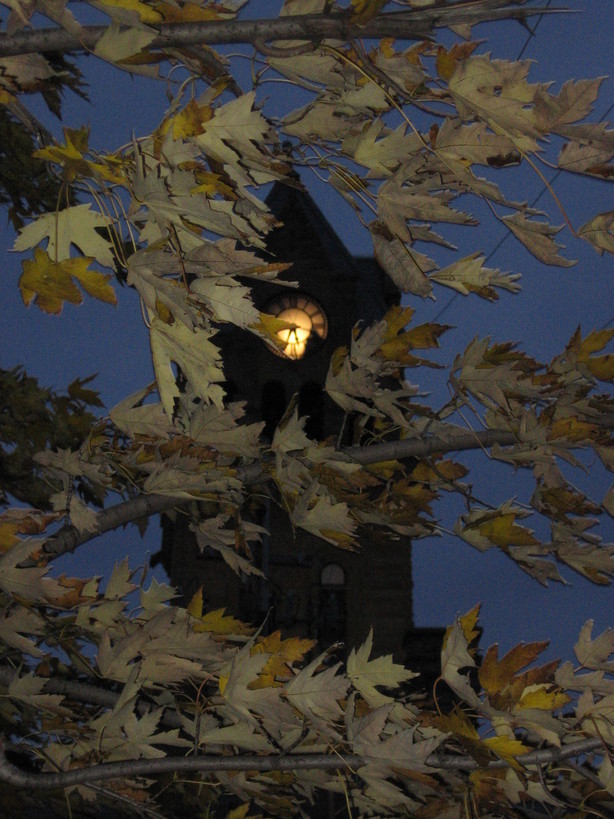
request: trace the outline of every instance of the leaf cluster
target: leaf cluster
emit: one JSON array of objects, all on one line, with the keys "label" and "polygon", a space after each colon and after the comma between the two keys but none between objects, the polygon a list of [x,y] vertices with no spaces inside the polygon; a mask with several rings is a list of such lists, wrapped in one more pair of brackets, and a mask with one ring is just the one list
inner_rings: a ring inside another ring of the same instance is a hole
[{"label": "leaf cluster", "polygon": [[[93,378],[79,379],[70,384],[65,395],[40,386],[35,378],[26,374],[21,367],[10,370],[0,370],[0,486],[2,490],[2,504],[9,503],[9,495],[38,509],[48,509],[50,505],[50,496],[54,489],[40,474],[40,465],[36,463],[34,456],[40,451],[61,449],[70,450],[78,449],[89,436],[97,420],[95,415],[87,407],[102,407],[98,393],[86,386]],[[97,493],[90,490],[87,496],[91,499],[97,498]]]},{"label": "leaf cluster", "polygon": [[[253,515],[256,496],[285,508],[292,524],[340,548],[357,549],[361,533],[393,540],[441,532],[434,505],[441,492],[455,492],[465,506],[453,532],[479,551],[497,548],[539,581],[562,580],[561,563],[600,584],[614,574],[614,549],[593,532],[599,515],[614,508],[612,493],[589,499],[568,477],[587,449],[612,471],[614,356],[606,350],[614,331],[577,332],[550,362],[539,362],[512,343],[475,337],[446,373],[450,399],[433,407],[404,374],[439,368],[433,359],[447,325],[414,322],[415,307],[395,307],[371,326],[358,326],[332,356],[324,388],[356,435],[354,448],[310,438],[293,400],[270,441],[240,403],[226,396],[223,348],[228,331],[278,349],[286,323],[261,311],[260,288],[293,287],[287,259],[268,256],[265,242],[277,223],[260,193],[270,182],[298,186],[297,171],[316,173],[349,203],[372,237],[376,258],[397,287],[417,304],[442,288],[490,301],[519,290],[519,273],[490,269],[480,250],[447,264],[454,231],[476,226],[481,205],[544,265],[569,266],[549,216],[504,193],[505,169],[520,164],[541,176],[541,161],[587,177],[610,179],[614,131],[588,119],[601,81],[568,81],[555,95],[548,84],[529,82],[530,63],[496,60],[469,39],[471,21],[515,15],[515,3],[407,3],[396,13],[379,1],[287,0],[269,30],[286,34],[266,43],[238,14],[243,2],[96,2],[109,24],[93,33],[65,4],[11,5],[7,37],[22,32],[35,12],[51,17],[59,34],[92,45],[94,56],[153,79],[168,73],[170,105],[155,131],[105,153],[90,148],[88,128],[64,129],[64,138],[35,151],[31,161],[48,163],[63,187],[56,206],[25,188],[32,219],[21,228],[13,249],[28,253],[19,284],[24,303],[54,314],[88,296],[115,304],[111,270],[119,268],[141,298],[156,380],[126,397],[92,433],[97,395],[79,380],[63,396],[41,388],[20,370],[2,373],[0,473],[7,492],[35,508],[7,511],[0,526],[2,732],[37,770],[33,778],[0,759],[0,780],[27,791],[36,810],[44,803],[35,788],[62,788],[84,808],[96,796],[119,813],[126,804],[152,816],[223,790],[237,800],[236,816],[248,816],[248,802],[272,816],[306,812],[320,789],[343,793],[359,815],[512,816],[534,809],[612,814],[612,639],[609,631],[593,640],[587,624],[577,648],[577,664],[535,666],[544,645],[519,646],[500,659],[496,647],[477,655],[477,610],[450,627],[442,651],[442,674],[431,698],[408,693],[414,673],[388,657],[372,657],[372,638],[350,653],[347,666],[295,636],[259,633],[223,611],[205,612],[198,594],[186,610],[172,605],[173,589],[136,580],[127,564],[118,565],[104,589],[98,578],[54,577],[49,570],[53,557],[109,528],[164,508],[184,506],[202,548],[215,550],[238,574],[258,573],[250,548],[264,533]],[[58,89],[78,76],[45,51],[1,59],[0,101],[13,115],[24,94],[39,90],[57,111]],[[535,486],[528,503],[492,501],[466,481],[469,467],[443,454],[480,445],[511,468],[529,471]],[[253,84],[245,93],[230,78],[232,63],[208,46],[160,38],[178,22],[248,41]],[[612,254],[612,211],[574,227],[562,213],[575,238]],[[269,110],[262,99],[269,81],[291,84],[301,103]],[[446,48],[429,36],[446,23],[461,40]],[[97,512],[93,507],[111,489],[132,500]],[[398,38],[366,34],[391,23]],[[543,540],[527,519],[531,516],[550,532]],[[452,691],[457,706],[449,712],[441,705]],[[312,26],[339,26],[332,38]],[[175,87],[175,65],[188,77]],[[111,770],[113,786],[97,785]],[[33,148],[21,139],[17,154]]]}]

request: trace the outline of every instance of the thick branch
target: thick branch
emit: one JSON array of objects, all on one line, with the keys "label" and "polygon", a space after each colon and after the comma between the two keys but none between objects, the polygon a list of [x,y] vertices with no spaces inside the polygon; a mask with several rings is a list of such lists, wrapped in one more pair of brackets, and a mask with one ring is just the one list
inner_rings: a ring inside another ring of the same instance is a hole
[{"label": "thick branch", "polygon": [[365,447],[352,447],[344,450],[351,458],[362,465],[367,465],[389,460],[402,460],[414,457],[423,457],[433,454],[443,454],[449,452],[457,452],[476,449],[486,449],[496,444],[503,446],[513,445],[518,442],[518,438],[512,431],[486,430],[476,432],[458,429],[460,430],[444,438],[432,436],[422,438],[387,442]]},{"label": "thick branch", "polygon": [[79,531],[76,527],[67,525],[62,528],[43,545],[43,553],[55,557],[73,551],[80,545],[91,540],[100,535],[142,518],[146,518],[178,505],[181,502],[171,496],[158,494],[142,494],[128,500],[104,509],[98,513],[96,531]]},{"label": "thick branch", "polygon": [[[264,771],[333,770],[347,767],[351,770],[364,766],[365,760],[357,755],[317,754],[291,754],[284,756],[229,756],[203,755],[186,758],[168,757],[156,759],[144,759],[102,764],[60,773],[26,773],[6,760],[3,746],[0,741],[0,780],[15,787],[43,790],[53,789],[123,777],[150,776],[163,773],[241,771]],[[552,747],[537,750],[516,758],[526,767],[538,764],[547,764],[582,755],[603,747],[603,741],[598,738],[590,737],[560,748]],[[429,767],[442,769],[475,770],[481,766],[470,757],[432,754],[425,762]],[[507,767],[509,763],[504,760],[496,760],[485,766],[489,768]]]},{"label": "thick branch", "polygon": [[[364,447],[350,447],[341,451],[363,466],[391,460],[402,460],[425,457],[429,455],[489,448],[494,445],[510,446],[518,442],[517,436],[512,431],[492,430],[472,431],[452,427],[453,431],[444,437],[433,436],[380,443]],[[185,499],[161,494],[142,495],[103,510],[98,515],[96,532],[79,532],[75,527],[65,526],[44,544],[44,552],[52,558],[75,550],[78,546],[93,539],[99,535],[144,517],[148,517],[186,503]],[[258,462],[237,470],[237,477],[245,484],[253,484],[264,478],[264,472]],[[603,425],[604,429],[612,429],[614,422],[608,419]],[[24,562],[23,566],[34,565]]]},{"label": "thick branch", "polygon": [[[185,23],[162,24],[156,27],[159,34],[148,48],[161,49],[189,45],[213,45],[266,42],[273,40],[310,40],[315,43],[325,39],[338,39],[345,40],[357,37],[393,37],[403,39],[423,39],[438,27],[510,18],[523,19],[528,15],[551,13],[560,9],[536,7],[525,9],[516,8],[523,0],[486,0],[469,6],[464,2],[435,9],[421,9],[382,14],[362,26],[354,25],[347,14],[305,15],[253,20],[244,19]],[[85,26],[76,34],[57,28],[46,28],[23,31],[12,35],[0,34],[0,58],[38,52],[59,52],[92,51],[108,26]]]}]

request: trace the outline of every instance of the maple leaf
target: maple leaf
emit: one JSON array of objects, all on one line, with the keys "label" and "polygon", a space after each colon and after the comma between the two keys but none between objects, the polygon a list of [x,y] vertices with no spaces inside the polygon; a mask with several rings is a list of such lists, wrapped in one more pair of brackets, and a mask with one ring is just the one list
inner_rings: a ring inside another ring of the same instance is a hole
[{"label": "maple leaf", "polygon": [[156,389],[156,384],[151,384],[146,387],[127,397],[110,410],[109,414],[112,421],[118,429],[131,436],[142,435],[156,436],[163,439],[168,437],[174,430],[165,412],[161,402],[151,403],[142,403],[146,397]]},{"label": "maple leaf", "polygon": [[[464,632],[470,623],[457,622],[446,631],[441,656],[442,672],[441,677],[459,697],[471,705],[481,708],[481,701],[472,687],[467,673],[463,673],[475,668],[476,664],[474,659],[469,652],[469,643]],[[473,615],[469,622],[474,622]]]},{"label": "maple leaf", "polygon": [[34,156],[43,160],[61,165],[63,169],[63,177],[70,183],[81,177],[90,177],[100,181],[107,181],[112,183],[121,184],[125,183],[125,178],[121,172],[122,161],[115,157],[106,157],[99,163],[86,158],[88,152],[89,134],[89,128],[72,129],[64,127],[64,134],[65,144],[49,146],[35,152]]},{"label": "maple leaf", "polygon": [[306,420],[305,416],[299,417],[298,411],[298,407],[294,401],[286,411],[286,412],[276,428],[271,446],[274,453],[285,453],[305,449],[311,445],[312,443],[305,433],[304,430]]},{"label": "maple leaf", "polygon": [[532,750],[530,746],[525,745],[519,740],[511,738],[507,736],[501,735],[502,736],[488,737],[482,741],[482,745],[501,759],[505,761],[514,769],[519,772],[523,770],[521,763],[517,759],[517,757],[526,754]]},{"label": "maple leaf", "polygon": [[24,260],[22,264],[23,272],[19,280],[19,285],[24,303],[27,307],[34,301],[41,310],[48,313],[59,314],[65,301],[76,305],[82,303],[83,299],[80,291],[72,280],[77,280],[89,295],[111,304],[116,304],[117,300],[114,290],[108,283],[110,275],[87,269],[94,260],[92,257],[66,258],[59,262],[53,261],[45,250],[36,247],[34,251],[34,260]]},{"label": "maple leaf", "polygon": [[254,109],[255,92],[246,93],[216,109],[213,117],[205,123],[204,131],[193,139],[208,157],[223,164],[231,177],[241,184],[262,184],[278,178],[281,174],[275,167],[274,157],[266,154],[265,144],[275,141],[270,125],[260,112]]},{"label": "maple leaf", "polygon": [[526,517],[531,513],[518,507],[513,507],[511,500],[503,504],[496,510],[474,510],[458,519],[454,527],[454,533],[480,551],[487,551],[493,546],[497,546],[516,559],[513,547],[526,548],[533,548],[540,545],[539,541],[534,537],[532,530],[515,523],[516,519]]},{"label": "maple leaf", "polygon": [[551,681],[551,676],[558,663],[550,664],[539,669],[534,669],[519,676],[517,672],[530,665],[548,646],[548,642],[537,642],[526,644],[521,644],[513,648],[499,661],[498,656],[498,648],[496,644],[489,647],[478,669],[478,677],[481,685],[489,696],[491,701],[498,709],[507,706],[506,699],[501,696],[505,691],[512,701],[519,700],[526,687],[547,681]]},{"label": "maple leaf", "polygon": [[448,84],[449,90],[463,119],[471,119],[476,114],[497,133],[505,135],[522,151],[533,151],[538,149],[537,139],[540,134],[533,102],[539,86],[529,85],[526,80],[530,65],[529,61],[515,62],[492,60],[486,55],[478,55],[458,62]]},{"label": "maple leaf", "polygon": [[290,703],[309,719],[332,728],[333,723],[344,715],[339,703],[345,699],[350,683],[346,677],[337,673],[341,666],[341,662],[328,667],[322,665],[328,657],[328,652],[323,652],[304,668],[285,685],[285,693]]},{"label": "maple leaf", "polygon": [[387,238],[384,234],[383,236],[376,223],[371,230],[375,258],[399,289],[406,293],[411,293],[424,297],[430,295],[432,290],[432,285],[427,275],[428,272],[436,267],[435,263],[426,256],[410,248],[397,237]]},{"label": "maple leaf", "polygon": [[423,147],[423,143],[419,136],[413,133],[406,135],[406,125],[402,124],[393,131],[388,130],[382,121],[376,119],[365,123],[360,132],[347,134],[342,143],[342,151],[352,157],[357,162],[369,169],[367,177],[389,177],[410,154],[420,151]]},{"label": "maple leaf", "polygon": [[217,407],[200,404],[194,410],[190,418],[189,434],[196,441],[204,444],[220,452],[232,454],[238,454],[247,457],[257,457],[260,451],[260,437],[265,422],[250,424],[237,422],[244,418],[245,411],[243,402],[233,402],[225,407],[221,413]]},{"label": "maple leaf", "polygon": [[248,635],[253,633],[254,629],[248,626],[230,615],[225,614],[226,609],[222,608],[211,612],[203,613],[203,592],[201,586],[193,595],[188,605],[186,611],[196,620],[192,624],[192,629],[196,632],[210,632],[217,635]]},{"label": "maple leaf", "polygon": [[598,215],[587,222],[578,229],[578,236],[590,242],[597,250],[600,255],[605,251],[610,253],[614,253],[614,210]]},{"label": "maple leaf", "polygon": [[588,619],[582,628],[578,641],[574,647],[574,653],[582,666],[589,669],[602,670],[610,673],[614,672],[614,629],[609,628],[604,630],[598,637],[592,639],[592,631],[595,621]]},{"label": "maple leaf", "polygon": [[177,271],[177,259],[173,254],[160,250],[140,250],[130,255],[126,262],[127,270],[127,283],[135,287],[144,302],[154,315],[162,318],[161,314],[164,307],[168,313],[163,322],[170,324],[176,318],[191,329],[201,323],[201,310],[191,299],[184,283],[168,277]]},{"label": "maple leaf", "polygon": [[512,232],[536,258],[545,264],[563,267],[569,267],[575,265],[575,261],[566,259],[559,255],[558,251],[562,246],[556,243],[553,238],[563,227],[555,227],[544,221],[528,220],[522,213],[516,213],[511,215],[503,216],[502,220]]},{"label": "maple leaf", "polygon": [[156,37],[155,31],[135,27],[123,28],[118,22],[113,21],[96,43],[94,50],[96,56],[114,63],[120,63],[145,50]]},{"label": "maple leaf", "polygon": [[477,252],[430,275],[430,279],[451,288],[464,295],[474,293],[486,299],[493,300],[499,297],[494,287],[500,287],[514,293],[520,291],[520,286],[516,283],[521,274],[502,274],[497,270],[490,269],[483,266],[485,258],[481,253]]},{"label": "maple leaf", "polygon": [[251,289],[241,284],[232,277],[228,276],[214,279],[202,277],[192,282],[190,290],[194,297],[202,302],[212,314],[213,319],[219,322],[230,322],[241,328],[247,328],[261,321],[261,314],[254,305],[251,296]]},{"label": "maple leaf", "polygon": [[603,381],[614,381],[614,354],[608,354],[600,356],[593,356],[592,353],[602,350],[614,337],[614,328],[593,331],[581,340],[579,327],[569,344],[567,348],[576,351],[578,364],[585,366],[593,376]]},{"label": "maple leaf", "polygon": [[354,538],[356,531],[356,522],[350,515],[349,506],[344,502],[336,503],[324,495],[315,496],[313,488],[310,492],[306,492],[299,500],[292,511],[291,517],[294,524],[339,547],[349,549],[356,548],[356,542]]},{"label": "maple leaf", "polygon": [[221,669],[219,679],[220,692],[228,709],[234,720],[238,717],[253,729],[258,730],[259,724],[254,715],[273,717],[277,724],[274,726],[271,720],[270,726],[274,733],[281,734],[285,723],[296,724],[296,718],[292,713],[292,709],[280,699],[281,688],[268,686],[257,687],[258,678],[268,660],[268,655],[264,653],[251,654],[253,640],[251,640],[236,653],[230,662]]},{"label": "maple leaf", "polygon": [[290,679],[292,675],[292,667],[295,663],[303,660],[305,655],[317,644],[315,640],[297,637],[292,637],[282,640],[280,631],[278,630],[267,636],[259,639],[252,648],[252,655],[263,652],[269,655],[266,663],[259,675],[259,679],[250,685],[250,688],[282,685],[282,680]]},{"label": "maple leaf", "polygon": [[7,693],[8,696],[28,704],[41,709],[66,715],[69,713],[67,709],[61,707],[64,698],[62,695],[44,694],[43,689],[48,681],[43,678],[36,677],[32,674],[25,675],[15,675],[8,686]]},{"label": "maple leaf", "polygon": [[600,86],[604,78],[576,81],[570,80],[565,82],[557,96],[549,95],[544,87],[539,87],[535,95],[535,109],[537,126],[544,132],[564,132],[564,126],[582,119],[588,115],[592,109],[592,105],[597,99]]},{"label": "maple leaf", "polygon": [[392,697],[385,695],[378,690],[379,687],[393,689],[405,682],[419,675],[407,670],[404,666],[393,662],[392,655],[369,659],[373,648],[373,630],[371,629],[364,643],[357,649],[352,649],[347,662],[347,672],[353,684],[373,709],[394,701]]},{"label": "maple leaf", "polygon": [[367,766],[360,769],[360,775],[372,783],[376,779],[382,779],[382,770],[411,771],[427,771],[426,760],[437,748],[443,739],[443,733],[423,738],[415,725],[410,728],[399,728],[390,724],[389,718],[393,705],[384,705],[372,711],[365,716],[351,719],[350,725],[353,749],[367,761]]},{"label": "maple leaf", "polygon": [[219,383],[225,379],[220,364],[220,354],[218,348],[209,341],[216,332],[200,328],[193,332],[182,324],[167,325],[155,316],[151,321],[150,338],[154,369],[161,400],[168,418],[173,419],[175,407],[175,400],[181,397],[173,365],[178,366],[197,396],[207,403],[212,403],[221,409],[224,393]]},{"label": "maple leaf", "polygon": [[37,566],[24,568],[19,565],[30,558],[45,541],[25,539],[18,542],[0,556],[0,588],[10,596],[16,596],[25,601],[42,603],[47,600],[48,594],[53,592],[57,587],[57,582],[45,577],[48,568]]},{"label": "maple leaf", "polygon": [[463,124],[458,118],[448,117],[437,131],[435,146],[436,155],[440,157],[447,163],[461,163],[465,165],[473,163],[496,167],[519,163],[522,157],[512,140],[504,134],[492,133],[485,122],[478,122],[467,125]]},{"label": "maple leaf", "polygon": [[90,211],[90,203],[72,206],[54,213],[44,214],[20,230],[12,249],[16,251],[23,251],[36,246],[43,240],[47,240],[47,253],[52,260],[57,262],[70,258],[72,245],[79,249],[83,255],[93,257],[103,266],[112,267],[114,263],[113,244],[101,236],[100,229],[107,229],[113,224],[111,219],[98,213]]},{"label": "maple leaf", "polygon": [[352,16],[352,22],[362,25],[366,23],[377,15],[387,0],[351,0]]}]

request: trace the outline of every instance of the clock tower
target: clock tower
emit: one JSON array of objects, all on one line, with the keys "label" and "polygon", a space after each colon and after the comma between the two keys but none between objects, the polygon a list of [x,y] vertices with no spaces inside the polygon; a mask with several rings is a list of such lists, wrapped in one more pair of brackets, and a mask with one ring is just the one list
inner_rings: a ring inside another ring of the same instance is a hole
[{"label": "clock tower", "polygon": [[[208,610],[226,607],[228,613],[259,625],[266,620],[266,632],[281,628],[285,633],[317,638],[321,647],[339,641],[349,647],[361,644],[372,626],[377,653],[393,653],[398,660],[413,660],[411,647],[420,633],[422,667],[430,652],[437,668],[440,630],[413,629],[411,549],[410,542],[362,539],[360,553],[338,549],[307,532],[292,529],[288,517],[273,500],[265,500],[259,512],[261,524],[269,533],[255,549],[256,564],[266,577],[238,577],[213,550],[200,552],[185,516],[177,513],[174,520],[163,519],[162,563],[186,602],[201,585]],[[311,198],[303,189],[275,184],[266,202],[281,225],[267,238],[267,251],[276,261],[293,263],[285,277],[299,286],[286,288],[266,283],[258,284],[253,293],[257,308],[285,320],[289,326],[280,332],[280,345],[273,347],[236,328],[222,329],[217,339],[223,355],[229,400],[247,400],[247,420],[265,422],[263,436],[271,438],[293,395],[297,397],[299,414],[305,417],[305,431],[315,439],[338,434],[343,425],[343,411],[329,399],[323,389],[331,355],[340,345],[349,345],[353,326],[359,321],[366,325],[381,318],[399,299],[399,292],[373,259],[351,256]]]}]

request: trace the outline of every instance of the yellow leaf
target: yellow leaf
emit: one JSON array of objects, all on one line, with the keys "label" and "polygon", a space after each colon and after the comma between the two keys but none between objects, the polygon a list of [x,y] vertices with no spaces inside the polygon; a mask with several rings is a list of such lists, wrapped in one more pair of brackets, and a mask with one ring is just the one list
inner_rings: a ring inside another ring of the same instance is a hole
[{"label": "yellow leaf", "polygon": [[125,181],[123,175],[119,172],[122,161],[114,157],[105,158],[105,162],[95,162],[86,158],[89,148],[89,128],[85,127],[74,129],[65,127],[64,131],[65,145],[57,144],[35,151],[34,156],[45,161],[60,164],[63,168],[63,177],[70,182],[82,177],[89,177],[114,183],[121,184]]},{"label": "yellow leaf", "polygon": [[205,614],[200,617],[193,625],[194,632],[210,632],[216,635],[248,635],[253,633],[253,628],[229,615],[225,615],[225,608],[221,608]]},{"label": "yellow leaf", "polygon": [[0,553],[3,553],[9,550],[19,540],[16,535],[19,530],[19,523],[12,521],[6,521],[0,520]]},{"label": "yellow leaf", "polygon": [[481,534],[497,546],[504,548],[510,545],[519,546],[537,545],[539,542],[533,535],[531,530],[526,527],[520,526],[514,523],[516,516],[512,513],[505,513],[497,516],[478,524],[477,528]]},{"label": "yellow leaf", "polygon": [[[105,0],[101,4],[102,11],[107,7],[110,9],[119,9],[122,13],[129,12],[134,12],[143,23],[154,25],[162,20],[162,15],[155,9],[153,5],[141,2],[141,0]],[[110,16],[113,17],[113,12],[109,12]]]},{"label": "yellow leaf", "polygon": [[384,336],[385,341],[395,338],[400,331],[409,324],[414,313],[414,309],[410,307],[403,307],[399,305],[393,305],[386,313],[384,317],[386,324],[386,328]]},{"label": "yellow leaf", "polygon": [[336,348],[330,360],[330,368],[333,376],[338,376],[343,367],[343,364],[348,354],[348,350],[346,346],[341,346]]},{"label": "yellow leaf", "polygon": [[155,309],[158,316],[165,324],[172,324],[174,321],[174,317],[171,311],[160,299],[156,298],[155,303]]},{"label": "yellow leaf", "polygon": [[191,599],[186,608],[187,612],[192,616],[198,619],[200,619],[202,615],[202,602],[203,604],[202,585],[194,594]]},{"label": "yellow leaf", "polygon": [[461,627],[469,648],[478,639],[481,633],[481,627],[477,626],[480,610],[480,606],[478,603],[477,605],[460,617],[458,621]]},{"label": "yellow leaf", "polygon": [[[91,296],[99,300],[113,305],[117,304],[117,298],[115,292],[108,282],[111,278],[111,274],[104,274],[100,272],[86,269],[87,265],[76,265],[72,274],[79,282],[85,291]],[[80,261],[78,258],[70,261]],[[89,257],[83,257],[86,261]],[[62,264],[66,264],[65,260]]]},{"label": "yellow leaf", "polygon": [[592,438],[595,434],[599,434],[599,428],[595,425],[580,419],[575,416],[560,418],[552,422],[548,430],[548,440],[564,439],[573,442],[581,442]]},{"label": "yellow leaf", "polygon": [[321,537],[339,548],[351,551],[356,551],[357,547],[357,542],[351,535],[324,527],[320,529],[320,535]]},{"label": "yellow leaf", "polygon": [[437,48],[436,64],[438,76],[447,81],[452,77],[459,61],[467,58],[477,47],[478,42],[467,42],[463,43],[454,43],[450,49],[446,50],[442,45]]},{"label": "yellow leaf", "polygon": [[272,634],[259,640],[251,649],[252,656],[259,653],[266,653],[270,655],[257,680],[249,685],[250,689],[268,687],[282,684],[278,678],[289,679],[292,675],[291,668],[294,663],[303,660],[306,653],[315,646],[316,641],[305,638],[293,637],[281,641],[281,631],[277,631]]},{"label": "yellow leaf", "polygon": [[431,484],[442,483],[451,482],[458,480],[465,476],[468,472],[467,468],[460,464],[447,459],[435,463],[432,465],[425,461],[419,462],[412,471],[411,478],[417,482]]},{"label": "yellow leaf", "polygon": [[571,698],[565,693],[552,686],[542,685],[530,688],[524,692],[518,703],[518,708],[533,709],[537,709],[551,711],[562,707],[571,701]]},{"label": "yellow leaf", "polygon": [[453,76],[457,64],[457,60],[452,50],[448,51],[442,46],[437,48],[436,65],[438,76],[447,81]]},{"label": "yellow leaf", "polygon": [[35,298],[37,306],[46,313],[59,314],[65,301],[75,304],[82,303],[82,294],[71,279],[76,278],[89,294],[111,304],[116,304],[115,292],[107,283],[111,276],[87,269],[89,265],[94,259],[90,257],[84,257],[65,259],[59,262],[53,261],[45,250],[36,247],[34,251],[34,260],[26,260],[22,263],[23,271],[19,284],[24,302],[28,307]]},{"label": "yellow leaf", "polygon": [[174,139],[178,139],[195,136],[203,133],[204,129],[203,125],[213,117],[213,109],[208,105],[199,106],[195,99],[191,99],[182,111],[181,111],[171,119],[169,124],[172,129],[172,134]]},{"label": "yellow leaf", "polygon": [[249,808],[250,804],[251,803],[247,802],[232,810],[227,813],[226,819],[244,819],[247,815]]},{"label": "yellow leaf", "polygon": [[548,642],[536,642],[525,644],[520,644],[511,649],[499,662],[498,657],[498,646],[494,645],[489,647],[478,670],[479,681],[486,692],[491,696],[502,692],[514,682],[516,673],[532,663],[548,646]]},{"label": "yellow leaf", "polygon": [[590,354],[600,350],[608,344],[614,336],[614,328],[591,332],[585,339],[580,341],[578,352],[578,362],[586,365],[593,376],[603,381],[612,381],[614,378],[614,354],[608,354],[600,356],[592,356]]},{"label": "yellow leaf", "polygon": [[531,749],[518,740],[503,735],[488,738],[484,740],[483,744],[498,757],[506,761],[510,766],[516,770],[520,770],[521,766],[517,761],[515,757],[528,753]]},{"label": "yellow leaf", "polygon": [[211,171],[206,170],[200,167],[193,168],[194,176],[198,184],[191,189],[190,193],[193,195],[199,193],[212,197],[219,193],[225,199],[229,201],[234,201],[237,197],[231,186],[224,182],[221,176]]},{"label": "yellow leaf", "polygon": [[260,313],[258,321],[249,326],[254,330],[271,342],[281,350],[287,345],[285,343],[278,334],[282,330],[292,329],[292,325],[285,321],[267,313]]},{"label": "yellow leaf", "polygon": [[352,0],[351,5],[353,13],[352,20],[353,23],[364,24],[368,22],[376,16],[384,5],[385,0]]},{"label": "yellow leaf", "polygon": [[16,97],[5,88],[0,88],[0,105],[6,106],[10,105],[16,101]]},{"label": "yellow leaf", "polygon": [[160,2],[156,4],[156,11],[161,13],[166,23],[178,23],[205,22],[213,20],[220,19],[221,15],[214,8],[202,8],[199,4],[187,2],[181,5],[172,3]]}]

